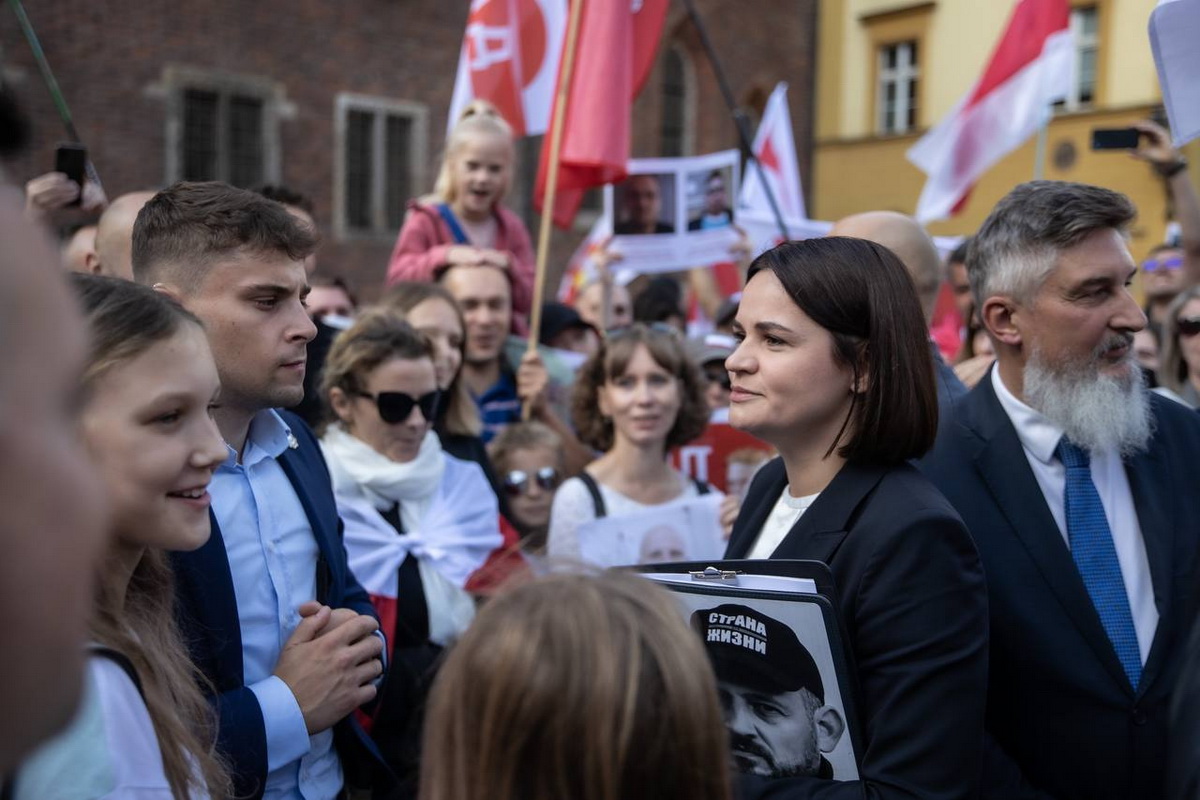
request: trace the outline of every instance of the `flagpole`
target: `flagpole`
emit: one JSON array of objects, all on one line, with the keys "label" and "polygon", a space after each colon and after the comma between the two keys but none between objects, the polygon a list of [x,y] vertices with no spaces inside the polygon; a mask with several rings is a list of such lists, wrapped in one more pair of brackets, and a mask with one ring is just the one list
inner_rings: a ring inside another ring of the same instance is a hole
[{"label": "flagpole", "polygon": [[736,103],[722,67],[707,31],[694,5],[692,0],[683,0],[687,12],[697,30],[703,47],[712,67],[724,100],[733,119],[742,146],[758,173],[760,181],[772,212],[781,234],[786,241],[791,239],[784,219],[773,191],[760,162],[754,152],[752,139],[749,134],[748,122],[745,113]]},{"label": "flagpole", "polygon": [[[30,47],[37,66],[71,142],[83,143],[74,124],[72,116],[42,47],[38,36],[30,21],[20,0],[10,0],[9,4],[15,15],[25,38]],[[87,178],[98,187],[102,187],[98,174],[90,157],[85,164]]]},{"label": "flagpole", "polygon": [[[550,235],[557,190],[565,112],[573,71],[584,0],[570,0],[568,25],[562,58],[562,65],[553,110],[549,139],[549,160],[540,221],[528,341],[527,352],[536,352],[539,343]],[[532,408],[527,402],[522,409],[522,419],[529,420]]]}]

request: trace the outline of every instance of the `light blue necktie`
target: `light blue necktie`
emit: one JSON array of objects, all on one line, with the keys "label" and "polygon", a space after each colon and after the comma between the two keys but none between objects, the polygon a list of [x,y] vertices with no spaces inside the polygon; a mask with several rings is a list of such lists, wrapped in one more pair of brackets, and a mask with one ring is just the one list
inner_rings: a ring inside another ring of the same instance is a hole
[{"label": "light blue necktie", "polygon": [[1128,599],[1111,533],[1098,492],[1092,480],[1088,454],[1063,437],[1055,451],[1066,470],[1064,503],[1071,554],[1103,626],[1132,685],[1136,690],[1142,671],[1140,652]]}]

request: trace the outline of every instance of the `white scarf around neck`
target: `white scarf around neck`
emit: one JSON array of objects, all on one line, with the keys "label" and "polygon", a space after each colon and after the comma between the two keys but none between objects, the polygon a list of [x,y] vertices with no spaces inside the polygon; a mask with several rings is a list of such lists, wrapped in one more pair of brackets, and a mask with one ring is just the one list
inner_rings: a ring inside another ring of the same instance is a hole
[{"label": "white scarf around neck", "polygon": [[386,510],[398,502],[402,504],[425,500],[433,494],[440,484],[445,468],[445,457],[437,434],[431,430],[425,436],[416,458],[406,463],[399,463],[378,452],[369,445],[346,431],[340,424],[330,425],[320,442],[329,466],[334,491],[338,494],[363,494],[378,510]]}]

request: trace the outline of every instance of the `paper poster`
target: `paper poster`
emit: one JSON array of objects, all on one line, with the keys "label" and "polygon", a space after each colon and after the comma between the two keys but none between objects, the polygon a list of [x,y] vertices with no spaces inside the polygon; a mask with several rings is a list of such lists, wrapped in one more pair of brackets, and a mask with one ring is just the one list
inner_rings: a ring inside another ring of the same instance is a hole
[{"label": "paper poster", "polygon": [[705,482],[727,494],[743,498],[756,471],[774,456],[774,448],[749,434],[727,424],[727,409],[722,409],[713,417],[703,435],[670,453],[671,464],[687,475]]},{"label": "paper poster", "polygon": [[856,781],[859,777],[847,712],[823,609],[820,603],[796,599],[773,599],[758,595],[726,595],[688,591],[686,585],[673,582],[667,586],[674,590],[690,626],[699,634],[716,672],[720,699],[730,736],[734,770],[767,778],[807,776]]},{"label": "paper poster", "polygon": [[680,270],[729,260],[731,246],[737,242],[740,235],[734,227],[739,158],[737,149],[707,155],[684,158],[633,159],[629,163],[629,177],[620,184],[605,187],[605,218],[610,221],[613,237],[608,249],[622,256],[618,269],[624,273],[645,274]]},{"label": "paper poster", "polygon": [[581,560],[605,567],[722,558],[726,543],[719,521],[719,507],[722,497],[718,493],[649,508],[641,512],[597,519],[578,527]]}]

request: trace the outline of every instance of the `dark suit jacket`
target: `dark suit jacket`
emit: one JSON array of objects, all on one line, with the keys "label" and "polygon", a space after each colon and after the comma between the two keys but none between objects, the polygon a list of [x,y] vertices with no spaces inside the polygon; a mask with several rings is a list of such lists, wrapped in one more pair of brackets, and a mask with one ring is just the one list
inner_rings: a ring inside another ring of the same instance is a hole
[{"label": "dark suit jacket", "polygon": [[921,463],[924,470],[961,514],[978,546],[988,578],[992,642],[987,726],[995,745],[989,749],[984,778],[984,796],[1003,798],[1038,797],[1106,799],[1162,797],[1166,754],[1168,697],[1179,673],[1181,610],[1187,607],[1191,570],[1200,537],[1200,494],[1196,490],[1196,458],[1200,453],[1200,419],[1184,406],[1151,394],[1157,430],[1148,452],[1126,459],[1127,472],[1146,548],[1160,621],[1138,690],[1129,684],[1030,467],[1017,434],[995,395],[990,377],[985,377],[941,427],[934,451]]},{"label": "dark suit jacket", "polygon": [[[744,782],[742,796],[766,798],[966,798],[974,796],[980,767],[988,643],[986,590],[979,557],[957,513],[912,465],[881,467],[847,464],[781,542],[772,558],[819,560],[830,566],[857,676],[856,696],[862,745],[859,783],[839,783],[811,778]],[[725,558],[744,558],[788,480],[781,459],[775,459],[756,475],[733,531]]]},{"label": "dark suit jacket", "polygon": [[[218,748],[230,763],[236,797],[261,798],[267,772],[267,749],[261,709],[252,691],[245,686],[240,626],[229,561],[221,532],[213,516],[211,536],[206,544],[194,552],[172,554],[177,584],[177,617],[194,662],[215,688],[219,725]],[[343,607],[376,616],[368,596],[349,570],[328,471],[313,433],[295,414],[280,412],[301,446],[286,450],[278,459],[301,501],[319,547],[317,570],[318,600],[333,607]],[[376,749],[352,716],[335,726],[335,739],[348,782],[356,778],[386,785],[388,775]],[[355,776],[355,770],[373,770],[370,776]]]}]

